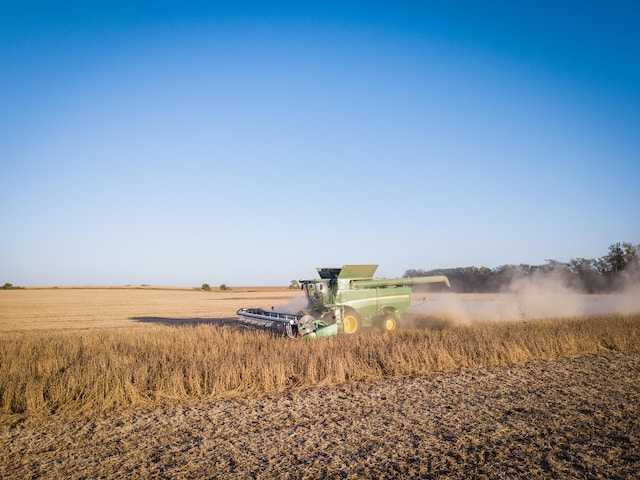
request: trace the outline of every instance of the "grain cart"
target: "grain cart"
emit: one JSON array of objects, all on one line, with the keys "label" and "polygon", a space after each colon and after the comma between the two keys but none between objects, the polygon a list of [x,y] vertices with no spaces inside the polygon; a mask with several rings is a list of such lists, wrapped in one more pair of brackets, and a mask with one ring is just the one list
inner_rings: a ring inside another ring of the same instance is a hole
[{"label": "grain cart", "polygon": [[390,332],[397,329],[399,319],[406,311],[410,305],[411,286],[422,284],[443,284],[450,287],[447,277],[442,276],[384,279],[373,279],[377,265],[345,265],[341,268],[317,268],[320,279],[303,280],[299,282],[306,295],[307,307],[296,313],[288,313],[256,308],[243,308],[236,311],[243,323],[279,332],[293,338],[304,336],[332,336],[340,333],[353,334],[364,328],[374,328]]}]

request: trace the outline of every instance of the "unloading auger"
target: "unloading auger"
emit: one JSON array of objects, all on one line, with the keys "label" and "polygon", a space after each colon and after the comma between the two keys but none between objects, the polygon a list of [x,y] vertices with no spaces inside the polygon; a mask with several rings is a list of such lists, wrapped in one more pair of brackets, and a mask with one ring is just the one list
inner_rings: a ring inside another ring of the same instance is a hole
[{"label": "unloading auger", "polygon": [[296,313],[287,313],[257,308],[242,308],[236,311],[242,322],[250,325],[275,331],[291,337],[312,336],[322,337],[336,335],[340,333],[353,334],[364,328],[375,328],[390,332],[398,329],[398,321],[410,306],[411,298],[410,286],[424,284],[443,284],[450,288],[449,281],[446,276],[433,276],[408,278],[378,279],[372,278],[378,265],[345,265],[341,268],[317,268],[320,279],[299,281],[308,301],[307,307]]}]

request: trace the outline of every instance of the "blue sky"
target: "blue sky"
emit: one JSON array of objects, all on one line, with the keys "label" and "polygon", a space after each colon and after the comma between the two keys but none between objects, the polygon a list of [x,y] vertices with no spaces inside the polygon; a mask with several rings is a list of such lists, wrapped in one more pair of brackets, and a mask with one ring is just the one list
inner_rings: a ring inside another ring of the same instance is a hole
[{"label": "blue sky", "polygon": [[614,240],[640,241],[640,3],[598,2],[420,2],[258,3],[114,2],[2,3],[0,13],[0,280],[29,285],[44,284],[276,284],[313,275],[313,267],[378,262],[381,274],[400,275],[407,269],[565,260],[574,256],[600,256]]}]

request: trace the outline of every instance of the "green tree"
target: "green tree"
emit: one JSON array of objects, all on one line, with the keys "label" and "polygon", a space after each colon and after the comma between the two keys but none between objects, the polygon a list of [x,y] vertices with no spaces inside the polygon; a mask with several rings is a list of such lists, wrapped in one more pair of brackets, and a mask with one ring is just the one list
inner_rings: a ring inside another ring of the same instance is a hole
[{"label": "green tree", "polygon": [[589,293],[594,293],[601,290],[603,287],[603,277],[597,267],[597,261],[591,258],[575,258],[569,261],[568,267],[569,271],[574,277],[573,285],[575,288],[582,289]]},{"label": "green tree", "polygon": [[210,291],[211,289],[210,285],[207,283],[203,283],[201,287],[202,290],[205,291]]}]

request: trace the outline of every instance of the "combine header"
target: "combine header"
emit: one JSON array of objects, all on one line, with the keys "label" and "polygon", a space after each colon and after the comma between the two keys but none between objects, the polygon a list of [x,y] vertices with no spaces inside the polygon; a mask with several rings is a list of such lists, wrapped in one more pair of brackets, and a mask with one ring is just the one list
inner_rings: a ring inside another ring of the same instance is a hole
[{"label": "combine header", "polygon": [[446,276],[438,276],[386,279],[373,279],[377,265],[345,265],[341,268],[317,268],[320,279],[299,281],[308,301],[307,307],[296,313],[287,313],[255,308],[242,308],[236,312],[243,322],[250,325],[276,331],[293,338],[304,336],[331,336],[339,333],[352,334],[364,328],[375,328],[390,332],[397,329],[399,319],[406,311],[410,305],[411,286],[422,284],[444,284],[451,287]]}]

